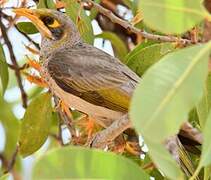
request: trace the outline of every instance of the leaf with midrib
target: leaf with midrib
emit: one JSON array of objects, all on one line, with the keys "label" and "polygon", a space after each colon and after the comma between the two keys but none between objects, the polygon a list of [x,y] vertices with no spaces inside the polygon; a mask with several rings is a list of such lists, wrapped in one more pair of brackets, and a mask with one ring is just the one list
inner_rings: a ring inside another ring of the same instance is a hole
[{"label": "leaf with midrib", "polygon": [[51,96],[49,93],[45,93],[40,95],[34,99],[32,101],[28,107],[25,113],[23,120],[22,119],[21,130],[19,140],[20,150],[20,154],[25,157],[33,153],[39,149],[45,142],[48,136],[49,131],[50,129],[52,118]]},{"label": "leaf with midrib", "polygon": [[149,175],[144,172],[139,166],[128,159],[110,152],[106,152],[94,149],[90,149],[81,147],[74,147],[68,146],[70,147],[59,148],[54,150],[47,153],[38,160],[34,167],[33,172],[33,179],[104,179],[123,180],[134,179],[148,180],[150,179]]},{"label": "leaf with midrib", "polygon": [[132,99],[130,115],[134,125],[138,132],[142,134],[145,137],[153,139],[154,142],[161,142],[171,135],[176,134],[179,129],[181,124],[187,119],[189,111],[191,110],[200,99],[202,95],[204,82],[205,82],[208,72],[208,62],[211,43],[208,44],[192,46],[167,55],[161,60],[150,68],[143,77],[143,79],[137,87],[135,91]]},{"label": "leaf with midrib", "polygon": [[170,33],[177,34],[181,34],[189,30],[205,18],[208,14],[204,7],[203,8],[202,1],[200,0],[187,0],[141,0],[139,4],[139,7],[143,14],[143,18],[145,23],[152,28],[158,31],[169,34]]}]

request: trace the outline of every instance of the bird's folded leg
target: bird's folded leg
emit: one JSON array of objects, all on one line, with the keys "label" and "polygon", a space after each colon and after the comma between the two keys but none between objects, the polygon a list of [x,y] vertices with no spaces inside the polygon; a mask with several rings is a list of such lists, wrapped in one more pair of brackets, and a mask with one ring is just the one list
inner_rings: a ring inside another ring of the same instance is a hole
[{"label": "bird's folded leg", "polygon": [[127,129],[131,127],[132,125],[130,120],[129,119],[128,114],[124,115],[119,119],[115,121],[107,128],[100,132],[96,134],[92,140],[89,145],[92,147],[97,148],[103,149],[111,142],[122,133]]},{"label": "bird's folded leg", "polygon": [[68,105],[66,105],[64,101],[60,99],[56,107],[54,108],[56,109],[61,108],[62,112],[66,114],[70,119],[73,119],[72,113],[71,113]]}]

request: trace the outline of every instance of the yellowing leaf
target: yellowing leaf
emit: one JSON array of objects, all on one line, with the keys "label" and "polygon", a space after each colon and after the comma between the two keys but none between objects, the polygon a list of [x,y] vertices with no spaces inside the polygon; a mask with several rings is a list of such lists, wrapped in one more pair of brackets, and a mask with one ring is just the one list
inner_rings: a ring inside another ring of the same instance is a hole
[{"label": "yellowing leaf", "polygon": [[20,151],[21,155],[25,157],[33,153],[39,149],[45,142],[48,136],[49,131],[50,129],[52,118],[51,96],[49,93],[45,93],[40,95],[33,100],[28,107],[25,113],[23,120],[22,119],[21,130],[19,139]]}]

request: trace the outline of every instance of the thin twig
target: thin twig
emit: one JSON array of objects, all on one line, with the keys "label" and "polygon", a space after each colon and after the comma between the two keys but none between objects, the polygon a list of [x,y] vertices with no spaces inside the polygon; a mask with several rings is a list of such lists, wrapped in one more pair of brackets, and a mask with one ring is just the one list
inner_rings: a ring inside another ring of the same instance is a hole
[{"label": "thin twig", "polygon": [[109,18],[112,22],[120,25],[129,31],[130,31],[136,34],[140,34],[142,36],[147,39],[159,41],[166,42],[177,42],[183,44],[192,44],[191,40],[179,38],[174,36],[170,36],[158,35],[152,34],[145,31],[137,28],[133,26],[130,22],[124,20],[116,16],[112,11],[107,9],[103,7],[99,4],[96,3],[91,0],[81,0],[78,2],[83,2],[92,4],[94,8],[104,15]]},{"label": "thin twig", "polygon": [[19,150],[19,146],[17,146],[15,150],[9,163],[8,162],[8,166],[6,172],[6,173],[10,172],[13,168],[15,164],[16,160]]},{"label": "thin twig", "polygon": [[[24,109],[25,108],[27,107],[27,95],[24,89],[22,82],[22,80],[20,72],[20,68],[17,62],[15,55],[13,51],[13,48],[11,43],[9,39],[7,34],[7,30],[5,26],[2,21],[1,19],[0,22],[0,27],[2,34],[2,36],[4,40],[6,45],[7,45],[9,52],[10,58],[14,67],[16,67],[14,71],[15,71],[15,73],[17,80],[18,85],[21,92],[22,100]],[[2,17],[2,13],[0,11],[0,17]]]}]

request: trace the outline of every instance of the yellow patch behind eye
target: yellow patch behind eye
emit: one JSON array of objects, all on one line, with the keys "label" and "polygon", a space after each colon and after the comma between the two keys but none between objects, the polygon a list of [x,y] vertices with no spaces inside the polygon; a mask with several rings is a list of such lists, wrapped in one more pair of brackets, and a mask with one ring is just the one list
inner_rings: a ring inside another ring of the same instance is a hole
[{"label": "yellow patch behind eye", "polygon": [[60,26],[59,22],[56,20],[54,20],[53,24],[49,24],[48,26],[52,28],[56,28]]}]

